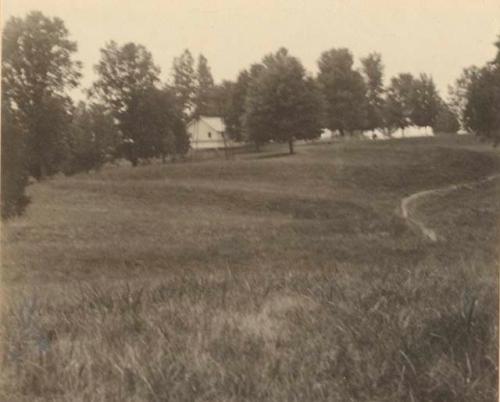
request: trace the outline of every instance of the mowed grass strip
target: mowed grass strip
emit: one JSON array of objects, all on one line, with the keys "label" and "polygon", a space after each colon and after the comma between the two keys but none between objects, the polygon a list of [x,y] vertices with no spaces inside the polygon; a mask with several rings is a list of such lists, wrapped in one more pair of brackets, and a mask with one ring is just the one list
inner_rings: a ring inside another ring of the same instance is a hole
[{"label": "mowed grass strip", "polygon": [[266,158],[251,153],[232,160],[107,169],[98,174],[59,178],[32,186],[33,203],[24,217],[9,222],[2,232],[2,291],[0,400],[103,401],[127,400],[226,401],[338,400],[347,401],[489,401],[497,398],[498,316],[497,247],[498,187],[491,185],[423,201],[418,210],[446,239],[432,244],[410,229],[396,213],[400,198],[416,191],[479,179],[500,169],[498,154],[484,151],[468,138],[445,138],[301,146],[293,157],[272,157],[280,150],[271,146]]}]

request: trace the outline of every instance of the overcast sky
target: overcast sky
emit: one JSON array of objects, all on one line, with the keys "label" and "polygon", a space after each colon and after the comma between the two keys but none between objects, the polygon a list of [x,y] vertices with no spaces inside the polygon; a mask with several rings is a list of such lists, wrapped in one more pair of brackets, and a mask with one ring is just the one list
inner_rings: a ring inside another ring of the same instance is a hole
[{"label": "overcast sky", "polygon": [[322,51],[335,47],[348,47],[357,59],[374,51],[381,52],[386,69],[386,79],[400,72],[428,73],[433,76],[442,94],[446,95],[448,84],[452,83],[464,67],[473,64],[480,65],[493,58],[495,53],[493,43],[500,32],[500,0],[228,0],[3,0],[2,20],[14,16],[23,16],[31,10],[39,10],[49,16],[58,16],[64,20],[72,38],[78,42],[77,58],[84,63],[82,86],[88,86],[94,79],[93,66],[99,58],[99,49],[108,41],[113,39],[119,43],[133,41],[145,45],[153,54],[155,61],[162,69],[163,79],[170,77],[172,59],[188,47],[195,55],[201,52],[208,58],[215,80],[229,79],[234,80],[240,70],[261,59],[263,55],[285,45],[293,55],[300,58],[309,71],[316,72],[316,63]]}]

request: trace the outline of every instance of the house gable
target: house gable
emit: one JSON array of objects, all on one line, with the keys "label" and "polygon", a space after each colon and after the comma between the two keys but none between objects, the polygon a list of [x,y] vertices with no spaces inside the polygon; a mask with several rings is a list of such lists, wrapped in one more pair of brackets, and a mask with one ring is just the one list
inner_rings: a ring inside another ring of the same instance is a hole
[{"label": "house gable", "polygon": [[225,147],[223,133],[224,135],[224,125],[222,119],[218,117],[210,117],[200,116],[199,118],[190,122],[187,126],[187,130],[190,136],[192,149],[211,148],[220,148]]}]

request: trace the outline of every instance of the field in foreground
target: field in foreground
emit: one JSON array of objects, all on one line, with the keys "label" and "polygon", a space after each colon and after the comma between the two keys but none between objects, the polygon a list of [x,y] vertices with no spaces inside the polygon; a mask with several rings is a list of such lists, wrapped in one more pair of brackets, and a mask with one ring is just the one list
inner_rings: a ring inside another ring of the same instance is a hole
[{"label": "field in foreground", "polygon": [[234,160],[112,168],[98,174],[61,178],[32,186],[33,203],[24,217],[8,223],[2,232],[2,306],[0,326],[0,400],[103,401],[144,400],[159,401],[492,401],[497,399],[498,357],[498,225],[500,213],[498,180],[420,202],[417,211],[444,239],[433,244],[409,228],[396,212],[401,198],[418,191],[477,180],[500,170],[500,155],[463,137],[302,146],[294,157],[282,156],[278,148],[261,155],[244,155]]}]

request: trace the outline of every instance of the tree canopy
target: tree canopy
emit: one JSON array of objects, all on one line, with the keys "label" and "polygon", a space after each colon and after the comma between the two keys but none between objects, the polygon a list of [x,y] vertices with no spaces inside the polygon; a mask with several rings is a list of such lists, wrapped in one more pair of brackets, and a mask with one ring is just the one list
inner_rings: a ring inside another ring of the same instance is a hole
[{"label": "tree canopy", "polygon": [[55,172],[60,168],[63,138],[68,128],[71,101],[68,95],[68,90],[77,86],[79,81],[81,63],[74,60],[73,56],[77,49],[76,42],[69,40],[69,33],[61,19],[45,17],[41,12],[31,12],[24,18],[10,18],[4,26],[2,41],[2,79],[3,95],[12,108],[12,112],[18,115],[16,119],[25,131],[25,146],[30,174],[38,179]]},{"label": "tree canopy", "polygon": [[194,59],[191,53],[188,49],[185,49],[183,53],[178,57],[174,58],[173,65],[173,87],[175,92],[176,100],[186,120],[190,117],[193,112],[195,107],[196,89],[197,82],[195,69],[194,66]]},{"label": "tree canopy", "polygon": [[87,172],[91,170],[100,168],[105,162],[113,160],[117,156],[117,152],[121,144],[121,136],[115,124],[112,116],[104,106],[99,104],[94,104],[88,105],[83,102],[79,102],[79,104],[74,108],[71,129],[67,137],[67,152],[64,170],[65,174],[71,174],[83,171]]},{"label": "tree canopy", "polygon": [[224,116],[224,120],[227,134],[232,139],[238,141],[242,141],[244,137],[243,134],[243,118],[245,111],[245,102],[248,90],[248,86],[250,81],[250,77],[248,71],[244,70],[239,73],[237,80],[230,89],[226,111]]},{"label": "tree canopy", "polygon": [[478,70],[473,70],[475,74],[469,74],[469,79],[465,88],[465,106],[463,112],[463,118],[465,126],[481,137],[492,141],[495,146],[500,143],[500,39],[495,44],[497,48],[497,53],[496,57],[482,68]]},{"label": "tree canopy", "polygon": [[139,160],[159,156],[163,157],[179,149],[175,144],[179,139],[175,140],[175,133],[179,134],[179,127],[180,111],[177,106],[175,93],[168,88],[161,91],[158,87],[160,69],[155,65],[151,54],[144,46],[132,43],[119,46],[114,42],[109,42],[101,52],[101,59],[96,68],[99,77],[93,86],[92,92],[94,96],[110,109],[117,120],[123,139],[122,151],[124,156],[135,166]]},{"label": "tree canopy", "polygon": [[353,69],[353,65],[354,61],[351,52],[345,48],[333,49],[322,53],[318,62],[319,71],[318,80],[321,89],[325,100],[326,112],[326,124],[329,129],[333,131],[338,130],[343,136],[346,131],[351,132],[364,129],[366,116],[366,87],[361,73]]},{"label": "tree canopy", "polygon": [[385,102],[383,96],[385,91],[384,90],[383,78],[384,68],[381,55],[378,53],[372,53],[366,57],[361,59],[362,69],[364,75],[366,88],[366,128],[369,130],[373,130],[377,128],[382,127],[384,123],[383,116]]},{"label": "tree canopy", "polygon": [[91,94],[101,100],[103,104],[110,108],[118,119],[128,111],[136,96],[155,87],[159,81],[160,68],[154,64],[152,54],[142,45],[131,43],[127,43],[120,47],[115,41],[109,41],[101,51],[101,59],[95,67],[95,70],[98,75],[98,79],[92,87]]},{"label": "tree canopy", "polygon": [[106,43],[95,68],[97,79],[88,91],[89,101],[74,107],[69,91],[79,86],[81,63],[73,58],[78,48],[61,19],[48,17],[35,10],[23,18],[12,17],[6,22],[2,35],[2,217],[20,213],[27,200],[24,191],[29,175],[38,179],[62,171],[69,174],[99,168],[103,163],[116,157],[125,157],[135,166],[142,160],[159,157],[164,160],[186,154],[190,146],[186,125],[190,119],[205,115],[223,117],[226,127],[227,139],[253,142],[258,146],[270,141],[289,143],[290,154],[294,152],[294,140],[317,138],[324,126],[341,134],[383,128],[388,132],[411,125],[432,126],[435,132],[456,132],[460,126],[496,143],[500,143],[500,36],[495,40],[496,54],[485,66],[466,68],[450,90],[450,102],[441,99],[432,78],[425,73],[415,77],[408,73],[401,73],[391,79],[388,87],[384,87],[384,67],[380,53],[372,53],[361,59],[361,69],[354,69],[354,57],[347,48],[334,48],[320,54],[316,80],[308,74],[299,60],[282,48],[242,71],[236,81],[215,82],[207,59],[202,53],[195,59],[188,48],[173,60],[171,80],[166,85],[160,83],[160,68],[154,63],[152,53],[142,45],[131,42],[121,45],[113,41]]},{"label": "tree canopy", "polygon": [[481,69],[477,78],[472,80],[467,92],[467,102],[464,112],[464,120],[467,127],[481,137],[492,140],[495,146],[500,142],[500,70],[499,65],[495,63],[491,63]]},{"label": "tree canopy", "polygon": [[290,55],[284,47],[275,52],[264,57],[262,63],[263,68],[257,73],[256,77],[250,84],[246,100],[245,129],[252,140],[257,144],[272,140],[282,142],[288,142],[290,153],[294,153],[293,144],[294,139],[311,139],[319,136],[321,129],[321,99],[312,78],[306,76],[305,70],[298,59]]},{"label": "tree canopy", "polygon": [[463,69],[461,75],[455,81],[454,85],[449,86],[449,102],[451,110],[457,115],[462,128],[466,128],[465,115],[465,111],[467,104],[468,91],[473,79],[474,81],[479,74],[480,70],[477,66],[470,66]]},{"label": "tree canopy", "polygon": [[216,96],[215,91],[215,86],[207,58],[202,54],[200,54],[198,60],[196,75],[196,88],[194,104],[195,104],[195,109],[194,114],[196,116],[212,114],[214,107],[210,104],[215,101]]},{"label": "tree canopy", "polygon": [[411,102],[411,121],[416,125],[421,127],[432,126],[439,112],[440,102],[440,98],[437,92],[434,82],[431,77],[425,74],[421,74],[418,78],[413,81],[413,86]]},{"label": "tree canopy", "polygon": [[399,128],[403,130],[411,124],[412,109],[413,101],[414,77],[408,73],[402,73],[397,76],[392,78],[390,85],[387,90],[387,98],[385,114],[386,125],[391,130],[397,128]]}]

